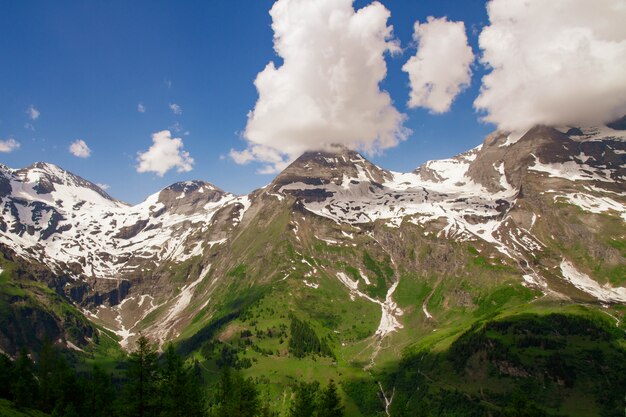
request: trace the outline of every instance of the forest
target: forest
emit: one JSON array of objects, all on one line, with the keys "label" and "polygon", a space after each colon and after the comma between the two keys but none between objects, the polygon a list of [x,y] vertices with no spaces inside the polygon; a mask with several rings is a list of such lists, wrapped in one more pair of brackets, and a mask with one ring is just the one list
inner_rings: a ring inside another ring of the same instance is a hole
[{"label": "forest", "polygon": [[[0,355],[0,415],[21,415],[67,417],[91,416],[96,417],[273,417],[278,415],[271,407],[269,397],[263,396],[257,382],[250,378],[245,378],[236,370],[227,365],[221,368],[218,382],[207,388],[196,362],[183,360],[172,344],[161,353],[143,336],[137,340],[135,348],[119,366],[123,371],[118,375],[113,375],[96,366],[84,371],[77,371],[76,363],[72,366],[62,352],[46,341],[34,361],[34,355],[23,348],[15,361],[4,355]],[[343,406],[334,381],[330,380],[325,387],[316,382],[298,382],[294,383],[288,417],[339,417],[344,415]]]}]

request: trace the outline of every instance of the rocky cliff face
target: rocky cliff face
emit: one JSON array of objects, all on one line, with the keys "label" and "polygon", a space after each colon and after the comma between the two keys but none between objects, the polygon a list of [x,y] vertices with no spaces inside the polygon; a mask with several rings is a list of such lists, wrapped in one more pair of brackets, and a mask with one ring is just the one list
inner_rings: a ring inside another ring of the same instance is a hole
[{"label": "rocky cliff face", "polygon": [[[626,303],[623,245],[626,211],[626,131],[606,127],[591,129],[537,127],[523,134],[493,133],[481,146],[450,159],[427,162],[412,173],[397,173],[380,168],[353,151],[342,149],[305,153],[266,187],[246,196],[236,197],[200,180],[173,184],[133,207],[117,201],[93,184],[55,166],[41,163],[17,171],[0,165],[0,242],[22,261],[47,265],[58,278],[48,285],[77,305],[90,319],[118,333],[125,345],[141,330],[161,342],[193,333],[196,325],[210,319],[232,295],[262,285],[290,282],[312,291],[329,285],[381,312],[375,335],[381,339],[403,327],[403,313],[394,300],[398,297],[413,297],[400,284],[401,276],[417,272],[437,278],[427,285],[440,286],[443,281],[468,274],[468,261],[484,267],[478,275],[486,287],[503,275],[548,295],[575,302]],[[467,288],[455,287],[447,294],[449,304],[475,308],[478,302]],[[436,313],[429,310],[430,294],[418,313],[431,320]]]}]

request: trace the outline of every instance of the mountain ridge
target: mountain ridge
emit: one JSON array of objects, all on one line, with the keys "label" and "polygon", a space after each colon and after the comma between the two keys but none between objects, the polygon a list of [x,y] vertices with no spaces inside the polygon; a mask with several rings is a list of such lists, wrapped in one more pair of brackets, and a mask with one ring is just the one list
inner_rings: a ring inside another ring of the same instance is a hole
[{"label": "mountain ridge", "polygon": [[[163,343],[182,334],[196,314],[216,314],[210,300],[216,296],[227,297],[228,285],[243,285],[235,280],[238,265],[255,264],[244,276],[265,285],[281,276],[288,277],[295,269],[309,289],[319,288],[323,276],[331,277],[352,297],[375,305],[392,332],[401,327],[401,311],[394,308],[394,293],[401,269],[414,268],[415,261],[400,256],[398,243],[414,246],[405,236],[421,229],[422,236],[446,244],[478,245],[491,257],[477,257],[490,268],[499,268],[498,262],[518,271],[520,282],[547,293],[609,303],[626,302],[619,279],[612,283],[601,277],[600,283],[589,276],[592,270],[570,257],[545,256],[549,234],[535,232],[542,216],[550,217],[563,202],[587,213],[626,219],[622,182],[626,177],[626,133],[608,128],[565,130],[537,127],[522,135],[494,132],[480,146],[449,159],[426,162],[411,173],[397,173],[374,165],[358,153],[344,148],[304,153],[269,184],[244,196],[235,196],[203,181],[182,181],[164,188],[131,207],[91,188],[96,185],[50,164],[35,164],[21,171],[3,167],[0,180],[2,212],[0,242],[24,260],[46,264],[54,275],[66,277],[50,285],[78,306],[90,319],[119,335],[125,347],[141,330]],[[367,278],[364,261],[350,255],[343,260],[362,265],[353,277],[336,266],[323,266],[302,256],[300,267],[281,261],[289,247],[309,247],[315,240],[343,252],[351,247],[368,247],[396,273]],[[597,236],[593,225],[575,226],[567,239],[576,240],[581,233],[618,269],[623,260]],[[260,238],[278,220],[275,241]],[[271,253],[281,253],[274,268],[265,272]],[[431,316],[426,300],[422,311],[427,318]],[[64,202],[54,197],[61,192]]]}]

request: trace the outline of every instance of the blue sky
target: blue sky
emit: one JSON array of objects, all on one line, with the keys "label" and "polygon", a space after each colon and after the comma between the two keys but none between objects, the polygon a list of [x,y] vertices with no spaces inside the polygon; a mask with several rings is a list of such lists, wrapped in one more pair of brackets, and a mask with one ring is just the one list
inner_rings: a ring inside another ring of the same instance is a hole
[{"label": "blue sky", "polygon": [[[273,50],[270,10],[273,1],[257,0],[243,3],[223,0],[205,1],[26,1],[4,1],[0,7],[0,108],[0,140],[14,139],[22,145],[12,153],[0,153],[0,162],[14,168],[22,167],[37,161],[53,162],[94,182],[108,184],[110,195],[134,203],[174,182],[189,179],[203,179],[233,193],[246,193],[270,182],[274,175],[258,175],[259,164],[237,165],[228,156],[230,149],[243,149],[247,145],[240,135],[246,126],[247,114],[254,108],[258,95],[253,82],[269,61],[281,62]],[[409,109],[406,104],[409,96],[409,79],[400,69],[415,50],[412,46],[413,23],[432,15],[465,22],[469,44],[478,56],[478,30],[488,22],[484,1],[472,0],[382,0],[383,5],[392,13],[388,23],[394,26],[394,34],[405,50],[401,55],[387,56],[388,73],[380,88],[388,91],[397,109],[409,117],[404,125],[413,131],[407,140],[370,159],[385,168],[401,171],[412,170],[427,160],[452,156],[479,144],[495,126],[480,122],[472,104],[477,95],[484,69],[474,62],[472,84],[457,97],[448,113],[434,116],[424,109]],[[137,153],[151,147],[151,134],[168,128],[184,141],[184,147],[195,161],[191,172],[169,171],[162,177],[152,173],[137,173]],[[69,153],[68,146],[77,139],[85,140],[91,150],[90,158],[77,158]],[[40,114],[32,121],[26,111],[32,104]],[[179,104],[183,114],[174,114],[169,104]],[[353,7],[360,8],[371,2],[357,0]],[[146,108],[144,114],[138,111],[139,102]]]}]

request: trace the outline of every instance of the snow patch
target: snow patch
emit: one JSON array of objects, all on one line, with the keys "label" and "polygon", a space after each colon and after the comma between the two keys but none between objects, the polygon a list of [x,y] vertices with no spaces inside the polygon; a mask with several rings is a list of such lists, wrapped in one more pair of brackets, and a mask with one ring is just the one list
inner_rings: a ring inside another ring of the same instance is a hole
[{"label": "snow patch", "polygon": [[358,281],[352,281],[346,274],[342,272],[337,272],[337,276],[342,283],[352,291],[356,291],[358,288]]},{"label": "snow patch", "polygon": [[505,142],[504,143],[499,146],[501,147],[506,147],[514,144],[518,142],[527,132],[511,132],[507,137]]},{"label": "snow patch", "polygon": [[602,285],[592,279],[587,275],[579,271],[568,261],[564,259],[560,265],[562,275],[566,280],[579,289],[595,297],[599,300],[605,302],[626,302],[626,288],[622,287],[612,287],[608,284]]},{"label": "snow patch", "polygon": [[315,283],[309,283],[307,280],[303,280],[303,283],[308,287],[315,289],[319,288],[319,284]]},{"label": "snow patch", "polygon": [[376,336],[382,339],[391,333],[403,327],[396,317],[403,314],[402,310],[398,308],[392,297],[396,289],[399,282],[397,281],[388,289],[385,300],[383,303],[358,290],[358,281],[353,281],[344,272],[337,272],[337,277],[350,291],[351,298],[353,301],[355,296],[358,296],[381,306],[381,311],[382,311],[380,323],[375,333]]},{"label": "snow patch", "polygon": [[617,140],[626,140],[626,130],[616,130],[611,128],[607,126],[594,126],[596,127],[585,128],[581,128],[582,135],[572,135],[572,139],[580,141],[597,141],[610,139]]},{"label": "snow patch", "polygon": [[588,165],[582,165],[573,161],[569,161],[562,163],[550,163],[546,164],[542,163],[535,157],[535,163],[527,169],[538,172],[547,173],[549,177],[566,179],[572,181],[589,181],[612,182],[616,182],[611,176],[611,170],[604,170],[592,167]]},{"label": "snow patch", "polygon": [[366,285],[371,285],[371,283],[369,279],[365,273],[359,268],[358,270],[360,275],[363,279],[365,281]]},{"label": "snow patch", "polygon": [[580,207],[582,210],[596,214],[602,213],[610,211],[615,211],[626,223],[626,206],[608,197],[600,197],[582,193],[573,193],[569,194],[553,196],[555,201],[564,200],[568,203]]},{"label": "snow patch", "polygon": [[71,342],[72,341],[67,340],[66,343],[67,347],[73,350],[83,352],[85,351]]}]

